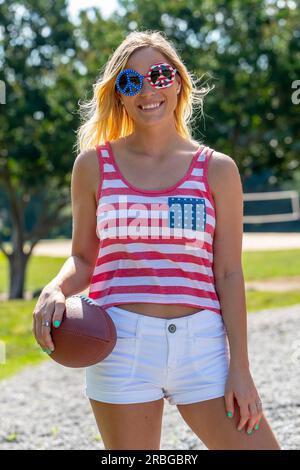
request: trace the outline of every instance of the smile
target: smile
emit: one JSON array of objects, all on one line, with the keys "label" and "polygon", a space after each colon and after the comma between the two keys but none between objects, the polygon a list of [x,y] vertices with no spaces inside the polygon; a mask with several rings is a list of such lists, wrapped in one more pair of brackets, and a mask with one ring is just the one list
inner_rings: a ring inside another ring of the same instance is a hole
[{"label": "smile", "polygon": [[152,112],[158,109],[163,105],[164,101],[163,101],[157,106],[143,109],[141,105],[138,106],[142,111],[147,112]]}]

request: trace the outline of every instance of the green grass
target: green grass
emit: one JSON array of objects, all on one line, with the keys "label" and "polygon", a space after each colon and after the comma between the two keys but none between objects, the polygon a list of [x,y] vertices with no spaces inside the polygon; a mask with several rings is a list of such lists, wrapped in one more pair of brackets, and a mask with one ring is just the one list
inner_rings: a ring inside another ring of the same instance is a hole
[{"label": "green grass", "polygon": [[10,376],[27,366],[37,364],[44,360],[50,360],[46,353],[43,352],[32,334],[32,314],[37,300],[32,301],[16,300],[10,301],[5,301],[0,303],[0,330],[1,334],[0,339],[5,346],[5,362],[0,364],[0,380]]},{"label": "green grass", "polygon": [[[5,343],[6,357],[6,362],[0,365],[0,380],[7,377],[11,376],[25,367],[37,364],[45,360],[50,360],[47,354],[43,352],[32,334],[32,314],[38,298],[30,301],[20,300],[15,300],[0,302],[0,345]],[[243,265],[245,281],[269,279],[279,277],[292,277],[300,274],[300,250],[288,250],[284,251],[243,252]],[[55,257],[34,256],[29,260],[25,289],[32,291],[43,288],[59,271],[67,258]],[[249,314],[253,312],[265,309],[283,307],[300,303],[300,291],[277,292],[255,291],[249,289],[246,293],[247,310]],[[6,260],[1,253],[0,258],[0,292],[8,292],[8,268]]]},{"label": "green grass", "polygon": [[279,277],[285,277],[300,276],[300,249],[294,250],[277,250],[271,251],[243,252],[242,258],[245,281],[269,279]]},{"label": "green grass", "polygon": [[[67,258],[61,257],[32,256],[29,260],[27,269],[26,273],[25,286],[25,290],[33,291],[37,289],[42,288],[51,280],[55,277],[63,265]],[[3,254],[0,254],[0,292],[8,292],[8,282],[9,278],[8,273],[8,264]]]},{"label": "green grass", "polygon": [[246,296],[247,312],[250,313],[266,309],[275,308],[286,307],[291,305],[300,304],[300,290],[293,290],[284,292],[264,291],[255,291],[250,289],[246,291]]}]

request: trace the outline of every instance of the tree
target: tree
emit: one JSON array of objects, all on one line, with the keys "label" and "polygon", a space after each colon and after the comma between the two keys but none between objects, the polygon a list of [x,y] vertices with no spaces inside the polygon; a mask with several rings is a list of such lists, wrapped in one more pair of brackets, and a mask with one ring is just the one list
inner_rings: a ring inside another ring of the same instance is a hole
[{"label": "tree", "polygon": [[[80,76],[73,59],[76,53],[76,47],[73,35],[74,26],[69,21],[64,0],[50,2],[27,0],[22,3],[14,2],[0,4],[0,63],[2,67],[1,77],[6,85],[6,104],[1,106],[0,125],[0,179],[1,189],[5,194],[7,204],[2,211],[0,249],[9,260],[10,276],[9,298],[22,298],[27,263],[34,247],[40,239],[46,236],[53,224],[60,224],[68,215],[66,211],[70,202],[69,191],[71,166],[74,159],[72,148],[74,144],[74,133],[78,119],[74,112],[77,106],[78,86],[76,78]],[[4,232],[11,241],[11,250],[5,247],[3,237]]]},{"label": "tree", "polygon": [[[9,298],[22,298],[26,265],[34,247],[51,229],[70,217],[70,178],[74,156],[75,132],[80,124],[77,113],[78,99],[87,99],[92,92],[92,87],[103,64],[126,35],[133,30],[151,29],[164,31],[177,48],[187,68],[197,77],[207,71],[216,87],[206,97],[204,105],[205,140],[208,145],[233,157],[238,163],[244,183],[244,189],[253,188],[253,176],[263,176],[259,182],[266,191],[295,180],[299,172],[299,124],[300,106],[292,102],[292,82],[300,78],[300,55],[298,46],[300,34],[300,8],[293,8],[294,2],[260,2],[256,0],[143,0],[118,0],[123,10],[104,20],[98,10],[93,8],[81,13],[79,25],[73,25],[67,17],[66,1],[23,0],[22,4],[15,1],[6,2],[0,1],[0,79],[6,84],[6,105],[0,105],[0,200],[5,201],[4,208],[0,210],[0,250],[9,258],[10,274]],[[200,115],[193,122],[194,138],[203,139]],[[11,240],[11,252],[4,245],[4,238]]]}]

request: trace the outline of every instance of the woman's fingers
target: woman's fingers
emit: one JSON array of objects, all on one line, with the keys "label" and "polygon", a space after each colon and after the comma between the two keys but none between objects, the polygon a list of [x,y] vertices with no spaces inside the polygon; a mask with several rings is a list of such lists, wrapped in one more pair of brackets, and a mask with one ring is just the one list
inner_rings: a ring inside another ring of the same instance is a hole
[{"label": "woman's fingers", "polygon": [[250,411],[248,405],[248,401],[246,400],[241,401],[243,402],[239,402],[240,412],[240,420],[237,428],[239,432],[241,430],[242,430],[245,425],[247,422],[250,416]]},{"label": "woman's fingers", "polygon": [[252,433],[253,430],[255,425],[258,420],[258,411],[254,398],[249,404],[250,413],[250,417],[249,421],[247,425],[247,432],[248,434]]},{"label": "woman's fingers", "polygon": [[50,332],[51,332],[51,325],[52,317],[53,313],[52,313],[44,312],[46,313],[42,313],[41,332],[42,344],[44,345],[44,349],[49,349],[52,351],[54,350],[54,346]]},{"label": "woman's fingers", "polygon": [[35,309],[33,319],[34,323],[35,337],[37,342],[40,346],[42,349],[43,347],[41,343],[42,340],[41,335],[41,315],[39,311],[40,310],[36,310]]},{"label": "woman's fingers", "polygon": [[247,400],[246,399],[239,401],[240,415],[240,420],[237,428],[240,432],[245,426],[245,431],[250,435],[254,429],[256,430],[258,429],[257,425],[260,421],[262,416],[262,407],[258,403],[259,398],[255,399]]},{"label": "woman's fingers", "polygon": [[43,350],[53,351],[55,348],[51,335],[51,326],[58,327],[61,322],[65,308],[65,296],[59,288],[48,286],[42,292],[36,305],[33,315],[33,326],[32,331],[37,342]]},{"label": "woman's fingers", "polygon": [[52,325],[56,328],[58,328],[60,325],[61,324],[66,305],[65,297],[62,293],[60,297],[57,293],[57,295],[55,304],[55,308],[52,319]]},{"label": "woman's fingers", "polygon": [[[49,350],[53,348],[54,350],[54,344],[53,346],[51,335],[50,337],[51,323],[51,319],[52,315],[47,314],[40,310],[36,311],[35,310],[34,319],[34,326],[35,336],[36,340],[42,349],[46,349]],[[50,326],[48,327],[41,325],[48,320]]]}]

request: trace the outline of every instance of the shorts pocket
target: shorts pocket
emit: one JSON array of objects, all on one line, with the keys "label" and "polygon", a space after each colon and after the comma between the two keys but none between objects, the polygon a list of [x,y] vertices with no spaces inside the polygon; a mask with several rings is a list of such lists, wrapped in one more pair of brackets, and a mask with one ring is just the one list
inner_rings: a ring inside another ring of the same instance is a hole
[{"label": "shorts pocket", "polygon": [[117,334],[117,338],[115,347],[112,352],[113,356],[111,359],[112,361],[112,366],[116,369],[116,373],[126,382],[131,379],[134,371],[135,362],[136,358],[137,340],[136,333],[136,326],[125,322],[119,322],[115,323]]},{"label": "shorts pocket", "polygon": [[205,318],[203,317],[195,329],[192,339],[192,366],[197,376],[202,378],[205,383],[216,384],[224,381],[227,375],[229,362],[229,353],[226,330],[222,316],[213,312],[205,312],[208,314]]},{"label": "shorts pocket", "polygon": [[123,322],[114,322],[115,324],[117,335],[117,340],[130,339],[135,339],[136,337],[136,326],[134,325],[128,325],[127,323]]},{"label": "shorts pocket", "polygon": [[107,391],[120,391],[125,384],[130,381],[133,375],[135,365],[137,344],[136,327],[128,326],[123,322],[114,322],[116,327],[117,336],[116,343],[111,353],[102,361],[94,365],[89,367],[88,375],[95,383],[100,390]]},{"label": "shorts pocket", "polygon": [[199,317],[199,325],[194,326],[193,338],[201,338],[206,339],[204,338],[210,339],[217,338],[224,335],[226,332],[225,325],[222,316],[211,311],[207,311],[200,315],[203,315]]}]

